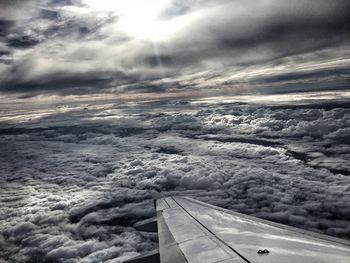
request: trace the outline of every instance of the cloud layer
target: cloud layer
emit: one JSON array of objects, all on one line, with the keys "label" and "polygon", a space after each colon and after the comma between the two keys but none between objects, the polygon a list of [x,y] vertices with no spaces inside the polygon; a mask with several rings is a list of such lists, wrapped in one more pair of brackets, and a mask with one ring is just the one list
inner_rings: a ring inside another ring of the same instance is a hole
[{"label": "cloud layer", "polygon": [[137,232],[132,226],[137,222],[155,215],[150,191],[190,196],[212,204],[286,224],[349,239],[350,235],[349,140],[349,94],[336,92],[335,97],[345,96],[343,100],[307,101],[313,97],[310,93],[304,94],[304,100],[292,103],[267,104],[247,103],[240,101],[205,100],[157,101],[120,103],[105,101],[85,104],[78,101],[69,105],[25,104],[19,109],[10,102],[1,105],[0,154],[0,247],[0,261],[19,262],[118,262],[157,247],[157,235]]},{"label": "cloud layer", "polygon": [[110,1],[80,0],[62,1],[43,0],[39,1],[2,1],[0,16],[0,86],[3,93],[25,93],[29,94],[56,93],[136,92],[143,91],[151,92],[216,88],[231,91],[253,91],[271,92],[301,89],[343,89],[348,87],[349,74],[349,2],[345,0],[299,1],[294,2],[273,0],[250,3],[243,1],[188,1],[184,0],[152,1],[147,2],[134,0],[127,4],[122,1]]}]

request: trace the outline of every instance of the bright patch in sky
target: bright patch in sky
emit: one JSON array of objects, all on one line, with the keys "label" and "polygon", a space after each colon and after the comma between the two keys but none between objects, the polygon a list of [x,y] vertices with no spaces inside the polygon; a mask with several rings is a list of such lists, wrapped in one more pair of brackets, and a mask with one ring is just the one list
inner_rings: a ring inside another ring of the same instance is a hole
[{"label": "bright patch in sky", "polygon": [[181,27],[184,23],[179,20],[181,19],[167,20],[161,20],[159,16],[163,10],[170,6],[172,0],[154,0],[150,1],[136,0],[121,1],[97,0],[85,0],[87,6],[94,12],[99,11],[112,13],[118,17],[118,22],[115,28],[133,37],[138,38],[156,40],[161,40],[169,36]]}]

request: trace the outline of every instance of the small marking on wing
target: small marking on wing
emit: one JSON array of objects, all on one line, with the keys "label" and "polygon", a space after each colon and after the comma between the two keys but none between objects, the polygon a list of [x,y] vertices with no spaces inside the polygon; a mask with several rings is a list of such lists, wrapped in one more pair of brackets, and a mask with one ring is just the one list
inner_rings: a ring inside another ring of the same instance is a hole
[{"label": "small marking on wing", "polygon": [[266,255],[267,255],[271,252],[270,251],[266,249],[260,250],[262,249],[258,250],[257,254],[261,256]]}]

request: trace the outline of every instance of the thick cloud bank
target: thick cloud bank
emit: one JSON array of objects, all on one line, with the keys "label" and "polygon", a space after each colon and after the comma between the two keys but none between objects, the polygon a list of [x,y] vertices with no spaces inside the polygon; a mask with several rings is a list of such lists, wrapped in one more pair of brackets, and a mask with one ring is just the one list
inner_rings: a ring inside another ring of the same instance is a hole
[{"label": "thick cloud bank", "polygon": [[22,111],[10,104],[4,104],[1,109],[0,151],[0,262],[119,262],[157,247],[157,235],[137,232],[133,227],[134,223],[155,216],[150,191],[159,191],[165,194],[181,194],[230,209],[282,223],[344,238],[350,238],[350,195],[349,138],[350,116],[348,94],[344,93],[344,101],[336,100],[305,102],[297,106],[289,103],[270,104],[212,100],[155,101],[132,103],[104,102],[92,104],[22,106]]}]

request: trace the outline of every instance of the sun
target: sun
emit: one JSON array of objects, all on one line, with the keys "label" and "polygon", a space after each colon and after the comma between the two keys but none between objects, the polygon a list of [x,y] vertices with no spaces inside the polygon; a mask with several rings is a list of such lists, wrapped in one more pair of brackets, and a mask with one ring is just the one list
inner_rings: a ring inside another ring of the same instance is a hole
[{"label": "sun", "polygon": [[172,19],[168,20],[160,18],[161,13],[171,5],[172,0],[85,0],[84,2],[91,10],[101,12],[111,12],[118,17],[118,21],[116,24],[116,29],[120,30],[129,35],[136,38],[150,39],[155,41],[165,39],[180,28],[183,24],[181,19]]}]

